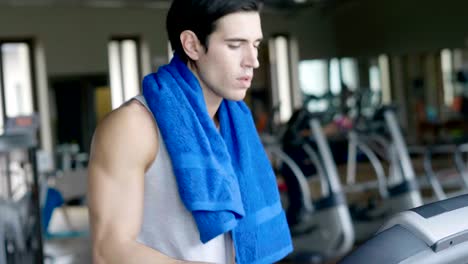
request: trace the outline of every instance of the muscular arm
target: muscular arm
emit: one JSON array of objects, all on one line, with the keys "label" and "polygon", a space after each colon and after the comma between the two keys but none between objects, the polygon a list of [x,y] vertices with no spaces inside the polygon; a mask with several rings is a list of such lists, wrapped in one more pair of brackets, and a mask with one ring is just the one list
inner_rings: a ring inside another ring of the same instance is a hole
[{"label": "muscular arm", "polygon": [[95,133],[91,149],[91,157],[89,167],[89,206],[93,245],[93,263],[97,264],[142,263],[188,263],[186,262],[172,259],[135,241],[140,230],[143,210],[144,176],[146,170],[155,158],[159,148],[157,140],[157,129],[150,113],[138,103],[134,101],[114,111],[100,124]]}]

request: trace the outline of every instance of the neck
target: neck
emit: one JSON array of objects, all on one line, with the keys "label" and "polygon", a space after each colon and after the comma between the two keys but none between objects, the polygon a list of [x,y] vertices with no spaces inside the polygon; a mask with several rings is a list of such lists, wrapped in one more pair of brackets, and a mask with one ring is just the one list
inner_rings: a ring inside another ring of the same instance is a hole
[{"label": "neck", "polygon": [[223,98],[219,96],[216,94],[203,83],[199,76],[198,71],[195,64],[193,62],[189,61],[188,63],[188,67],[196,77],[200,84],[203,93],[204,99],[207,109],[209,115],[215,123],[217,127],[218,125],[217,112],[221,103],[223,99]]}]

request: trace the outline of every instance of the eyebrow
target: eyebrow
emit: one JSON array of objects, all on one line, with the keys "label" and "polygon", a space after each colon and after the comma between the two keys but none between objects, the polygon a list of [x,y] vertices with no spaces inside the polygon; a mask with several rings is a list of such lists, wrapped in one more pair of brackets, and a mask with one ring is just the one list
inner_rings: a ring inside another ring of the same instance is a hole
[{"label": "eyebrow", "polygon": [[[225,39],[225,41],[230,42],[248,42],[248,40],[247,39],[239,38],[227,38],[229,39]],[[258,38],[260,39],[257,39],[253,42],[260,42],[264,39],[262,38]]]}]

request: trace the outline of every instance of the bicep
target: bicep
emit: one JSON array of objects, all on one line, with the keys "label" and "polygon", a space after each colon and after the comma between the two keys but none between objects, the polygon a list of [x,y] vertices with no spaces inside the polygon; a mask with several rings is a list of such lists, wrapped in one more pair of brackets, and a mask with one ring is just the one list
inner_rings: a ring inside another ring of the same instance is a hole
[{"label": "bicep", "polygon": [[92,141],[89,169],[89,204],[93,238],[111,235],[119,239],[136,239],[140,228],[142,215],[144,188],[144,178],[145,170],[154,159],[157,154],[158,143],[153,121],[136,110],[132,112],[130,108],[109,118],[97,129]]},{"label": "bicep", "polygon": [[115,164],[107,165],[100,164],[97,162],[90,166],[89,204],[93,234],[95,234],[97,239],[110,236],[120,240],[135,239],[138,234],[141,220],[143,201],[144,183],[143,170],[116,161]]}]

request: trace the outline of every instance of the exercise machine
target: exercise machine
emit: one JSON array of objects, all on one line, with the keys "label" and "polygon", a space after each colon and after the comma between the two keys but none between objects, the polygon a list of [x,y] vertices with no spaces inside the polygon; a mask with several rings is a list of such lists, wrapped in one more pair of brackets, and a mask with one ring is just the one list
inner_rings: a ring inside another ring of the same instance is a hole
[{"label": "exercise machine", "polygon": [[40,200],[41,200],[38,176],[36,162],[36,139],[33,133],[25,134],[6,134],[0,135],[0,181],[2,181],[0,193],[0,263],[12,264],[23,263],[43,263],[43,251],[42,240]]},{"label": "exercise machine", "polygon": [[[267,152],[279,158],[282,168],[281,172],[287,189],[281,193],[285,200],[284,204],[291,230],[295,251],[287,258],[295,262],[322,263],[327,260],[338,258],[350,251],[354,243],[354,232],[345,197],[331,152],[322,130],[320,122],[320,116],[310,113],[306,109],[302,109],[294,116],[295,122],[289,122],[286,131],[296,130],[299,126],[293,125],[306,121],[309,125],[310,135],[318,148],[313,148],[306,143],[310,138],[299,138],[287,144],[296,144],[302,148],[310,159],[317,171],[321,189],[321,196],[313,200],[309,183],[310,177],[306,177],[301,169],[293,159],[282,150],[282,137],[276,137],[276,139],[264,140],[264,144]],[[299,131],[291,131],[295,133]]]},{"label": "exercise machine", "polygon": [[[377,190],[381,201],[378,206],[371,203],[365,207],[356,209],[356,207],[352,208],[353,220],[356,231],[356,240],[361,241],[365,240],[371,236],[387,218],[396,213],[422,205],[423,202],[416,176],[410,158],[406,144],[397,121],[394,107],[386,106],[382,106],[376,111],[373,122],[378,122],[377,129],[363,132],[355,130],[349,131],[349,139],[347,173],[345,189],[347,193],[358,193],[374,189]],[[356,170],[358,153],[360,153],[368,159],[376,175],[377,180],[360,183],[356,181]],[[389,163],[389,173],[385,172],[384,166],[382,161]],[[383,136],[384,132],[387,136]]]},{"label": "exercise machine", "polygon": [[468,257],[468,223],[466,220],[468,216],[468,194],[459,196],[429,204],[399,213],[392,218],[384,225],[380,229],[377,234],[363,244],[346,257],[339,263],[343,264],[366,263],[397,264],[395,263],[406,264],[418,263],[433,264],[462,264],[467,263]]}]

